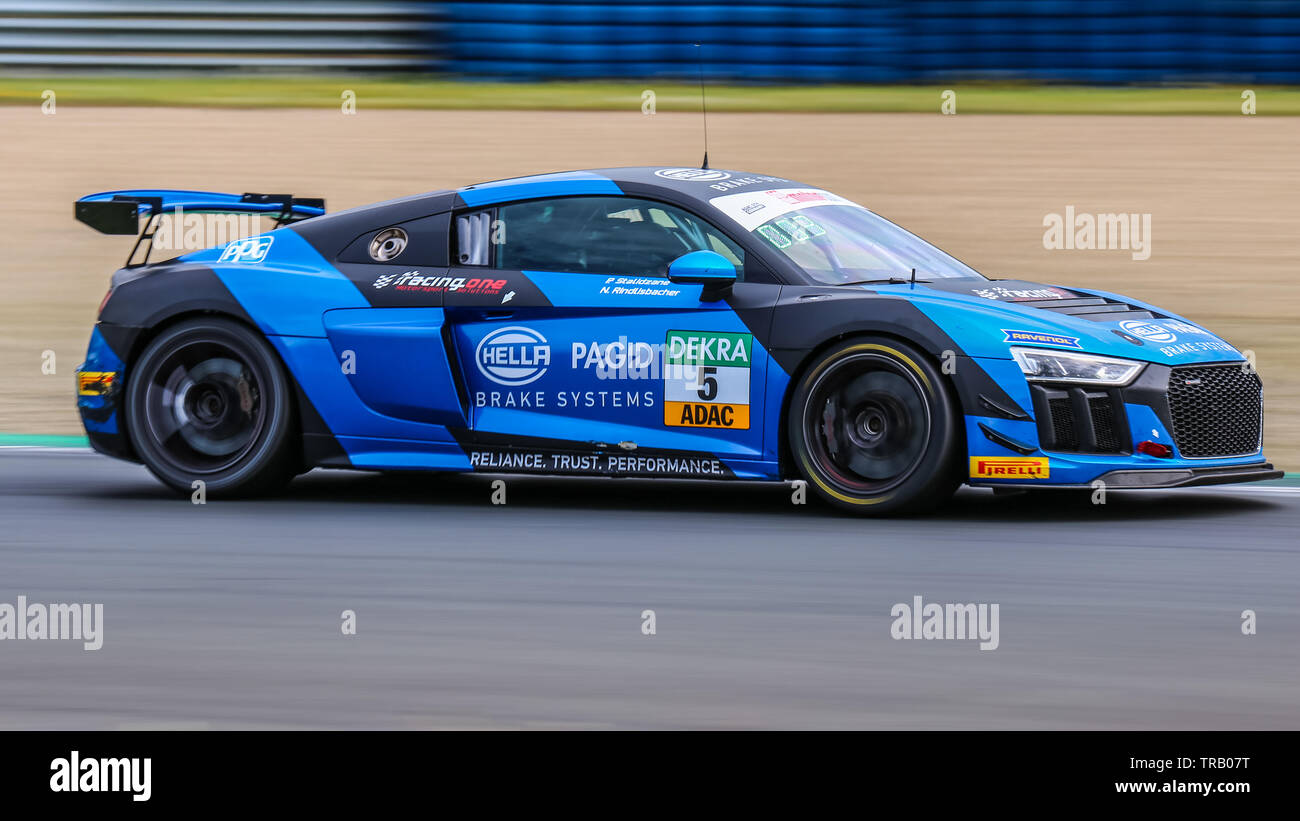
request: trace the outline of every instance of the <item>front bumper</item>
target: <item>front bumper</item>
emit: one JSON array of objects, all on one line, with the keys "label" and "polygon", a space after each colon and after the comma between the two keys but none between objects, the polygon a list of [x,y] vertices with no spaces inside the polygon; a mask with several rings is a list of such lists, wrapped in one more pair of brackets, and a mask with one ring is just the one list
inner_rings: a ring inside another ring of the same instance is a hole
[{"label": "front bumper", "polygon": [[[1214,485],[1271,480],[1283,478],[1285,474],[1268,462],[1250,465],[1227,467],[1218,467],[1115,469],[1102,474],[1088,483],[1048,483],[1018,484],[1014,486],[1017,490],[1034,488],[1057,489],[1093,489],[1103,486],[1107,489],[1159,489]],[[1003,482],[982,482],[973,479],[970,484],[976,487],[1008,488],[1008,484]]]},{"label": "front bumper", "polygon": [[[1027,413],[1017,414],[987,403],[980,408],[998,415],[966,416],[967,437],[971,466],[968,483],[979,487],[1088,487],[1100,479],[1107,487],[1166,488],[1276,479],[1282,475],[1268,464],[1262,449],[1262,387],[1257,376],[1232,362],[1177,366],[1149,363],[1137,380],[1121,388],[1027,383],[1014,363],[987,360],[980,363]],[[1163,444],[1173,451],[1164,456],[1147,455],[1142,443]],[[1232,377],[1225,389],[1221,376]]]}]

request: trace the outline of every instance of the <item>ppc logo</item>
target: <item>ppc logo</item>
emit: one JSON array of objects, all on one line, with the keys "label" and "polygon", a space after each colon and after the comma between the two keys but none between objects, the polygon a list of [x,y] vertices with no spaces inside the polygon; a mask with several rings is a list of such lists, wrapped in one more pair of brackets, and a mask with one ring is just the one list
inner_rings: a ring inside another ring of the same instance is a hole
[{"label": "ppc logo", "polygon": [[229,243],[225,248],[219,259],[219,262],[229,262],[254,264],[262,262],[266,257],[273,242],[273,236],[256,236]]},{"label": "ppc logo", "polygon": [[551,361],[551,349],[546,338],[534,330],[521,326],[512,326],[494,330],[482,339],[475,350],[475,361],[480,372],[491,381],[507,386],[519,386],[528,384],[540,378],[547,370]]},{"label": "ppc logo", "polygon": [[1125,331],[1142,339],[1155,343],[1170,343],[1176,340],[1176,334],[1164,326],[1139,320],[1129,320],[1120,323],[1120,328]]}]

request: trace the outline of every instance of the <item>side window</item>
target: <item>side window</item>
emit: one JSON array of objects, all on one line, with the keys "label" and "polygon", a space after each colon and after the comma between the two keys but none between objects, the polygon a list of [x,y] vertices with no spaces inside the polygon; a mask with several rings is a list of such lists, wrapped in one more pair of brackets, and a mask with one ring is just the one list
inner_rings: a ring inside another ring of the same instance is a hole
[{"label": "side window", "polygon": [[456,222],[457,250],[456,258],[459,265],[487,265],[490,261],[489,235],[492,225],[491,212],[482,211],[457,217]]},{"label": "side window", "polygon": [[[623,197],[571,197],[502,205],[497,210],[498,224],[494,247],[496,268],[665,277],[669,263],[689,251],[712,250],[732,260],[743,277],[744,251],[714,227],[680,208],[652,201]],[[458,242],[464,259],[466,234],[474,235],[474,225],[460,223],[477,215],[458,218]],[[477,241],[471,240],[470,254]]]}]

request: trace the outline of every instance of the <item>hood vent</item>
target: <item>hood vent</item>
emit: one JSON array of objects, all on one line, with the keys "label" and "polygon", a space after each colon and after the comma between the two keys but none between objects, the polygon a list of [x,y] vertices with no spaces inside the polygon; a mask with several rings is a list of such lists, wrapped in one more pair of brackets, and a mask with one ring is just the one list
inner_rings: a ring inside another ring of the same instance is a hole
[{"label": "hood vent", "polygon": [[1109,322],[1136,319],[1164,318],[1164,316],[1119,301],[1097,296],[1081,296],[1072,298],[1056,299],[1016,300],[1015,304],[1030,307],[1039,308],[1098,322]]}]

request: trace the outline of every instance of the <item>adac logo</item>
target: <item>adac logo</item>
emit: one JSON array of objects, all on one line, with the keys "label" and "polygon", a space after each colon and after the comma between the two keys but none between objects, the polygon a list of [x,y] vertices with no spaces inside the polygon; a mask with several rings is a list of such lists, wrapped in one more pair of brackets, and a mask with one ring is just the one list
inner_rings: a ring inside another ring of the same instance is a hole
[{"label": "adac logo", "polygon": [[521,326],[512,326],[494,330],[480,341],[475,351],[475,361],[480,372],[491,381],[507,386],[519,386],[528,384],[540,378],[547,370],[551,361],[551,349],[546,338],[533,329]]},{"label": "adac logo", "polygon": [[1004,342],[1011,343],[1029,343],[1051,345],[1072,348],[1081,348],[1079,338],[1056,334],[1037,332],[1001,329],[1005,336]]},{"label": "adac logo", "polygon": [[1161,344],[1173,342],[1177,339],[1176,334],[1167,327],[1151,322],[1139,320],[1128,320],[1120,323],[1120,328],[1124,331],[1147,341]]},{"label": "adac logo", "polygon": [[260,263],[266,258],[274,238],[270,236],[257,236],[231,242],[225,247],[218,262],[228,262],[252,264]]},{"label": "adac logo", "polygon": [[663,178],[684,181],[711,182],[731,178],[728,172],[707,169],[679,168],[672,169],[661,169],[654,172],[656,176]]},{"label": "adac logo", "polygon": [[970,457],[970,477],[975,478],[1002,479],[1049,479],[1049,463],[1047,457]]}]

